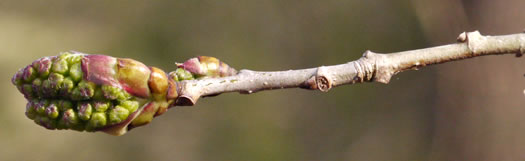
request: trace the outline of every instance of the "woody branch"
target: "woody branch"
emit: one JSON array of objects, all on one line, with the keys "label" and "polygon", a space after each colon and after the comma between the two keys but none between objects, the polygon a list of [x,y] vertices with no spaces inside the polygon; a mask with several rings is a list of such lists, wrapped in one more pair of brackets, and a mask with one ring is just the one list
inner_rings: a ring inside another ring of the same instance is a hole
[{"label": "woody branch", "polygon": [[384,54],[366,51],[360,59],[343,64],[296,70],[263,72],[262,71],[242,70],[236,75],[227,77],[203,79],[181,81],[178,85],[178,90],[180,95],[176,102],[177,105],[194,105],[200,97],[217,95],[222,93],[237,92],[248,94],[264,90],[280,89],[287,88],[302,88],[327,92],[333,87],[342,85],[366,82],[373,82],[388,83],[392,76],[403,71],[420,68],[429,65],[438,64],[481,56],[490,55],[513,54],[519,57],[525,52],[525,33],[497,36],[486,36],[482,35],[477,31],[462,33],[458,36],[457,43],[429,48]]}]

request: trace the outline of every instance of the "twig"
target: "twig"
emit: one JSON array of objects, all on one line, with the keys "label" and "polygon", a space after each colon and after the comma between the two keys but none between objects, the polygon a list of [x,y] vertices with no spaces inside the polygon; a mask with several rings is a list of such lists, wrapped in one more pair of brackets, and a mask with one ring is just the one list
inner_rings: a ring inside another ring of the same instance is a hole
[{"label": "twig", "polygon": [[428,65],[437,64],[458,60],[488,55],[515,54],[519,58],[525,51],[525,33],[499,36],[483,36],[477,31],[462,33],[457,38],[458,43],[422,49],[386,54],[375,53],[371,51],[366,51],[360,59],[343,64],[306,69],[269,72],[262,72],[247,70],[241,70],[237,75],[226,77],[183,81],[178,84],[180,97],[176,101],[176,105],[194,105],[200,97],[216,95],[229,92],[239,92],[245,94],[249,94],[263,90],[290,88],[300,88],[316,90],[327,92],[333,87],[341,85],[365,82],[373,82],[388,83],[392,76],[400,72],[407,70],[420,68]]}]

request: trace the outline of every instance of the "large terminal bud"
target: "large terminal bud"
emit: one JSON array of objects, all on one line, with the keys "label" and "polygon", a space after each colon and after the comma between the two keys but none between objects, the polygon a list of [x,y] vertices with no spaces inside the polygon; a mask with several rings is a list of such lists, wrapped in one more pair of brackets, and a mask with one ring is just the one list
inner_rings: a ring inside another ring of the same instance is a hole
[{"label": "large terminal bud", "polygon": [[169,74],[155,67],[149,67],[138,61],[131,59],[114,57],[103,55],[92,55],[75,52],[64,52],[57,56],[52,56],[39,59],[19,70],[12,78],[12,82],[28,101],[26,108],[26,116],[37,124],[49,129],[68,129],[80,131],[102,131],[114,135],[123,135],[130,129],[150,123],[154,117],[161,115],[170,107],[178,96],[177,89],[177,81],[234,75],[237,71],[215,58],[203,56],[191,59],[179,65],[177,69]]}]

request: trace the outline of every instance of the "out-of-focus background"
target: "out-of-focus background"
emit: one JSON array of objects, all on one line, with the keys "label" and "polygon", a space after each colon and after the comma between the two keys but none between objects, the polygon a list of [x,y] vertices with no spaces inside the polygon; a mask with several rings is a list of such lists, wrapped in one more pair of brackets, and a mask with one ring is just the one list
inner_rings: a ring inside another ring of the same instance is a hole
[{"label": "out-of-focus background", "polygon": [[25,99],[10,82],[11,76],[20,68],[43,56],[55,55],[62,51],[74,50],[89,53],[132,58],[169,71],[175,68],[174,62],[180,62],[197,55],[216,56],[234,67],[258,70],[285,70],[343,63],[359,58],[365,50],[387,53],[454,43],[457,35],[464,31],[480,30],[482,34],[508,34],[522,32],[525,27],[524,0],[369,0],[240,1],[236,0],[210,1],[204,0],[170,1],[78,1],[56,0],[45,1],[1,0],[0,5],[0,89],[0,160],[324,160],[478,160],[525,160],[525,77],[525,62],[510,55],[484,57],[438,65],[399,74],[388,85],[371,83],[339,87],[325,93],[295,89],[266,91],[250,95],[229,94],[203,99],[194,107],[175,107],[148,125],[134,130],[119,138],[101,133],[81,133],[73,131],[48,131],[24,117]]}]

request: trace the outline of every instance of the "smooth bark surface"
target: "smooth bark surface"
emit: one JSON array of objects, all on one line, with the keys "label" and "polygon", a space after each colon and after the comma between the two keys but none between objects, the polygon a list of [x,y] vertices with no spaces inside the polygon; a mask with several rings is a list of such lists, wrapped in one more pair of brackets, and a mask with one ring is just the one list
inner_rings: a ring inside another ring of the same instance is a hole
[{"label": "smooth bark surface", "polygon": [[360,59],[343,64],[296,70],[266,72],[247,70],[241,70],[237,75],[226,77],[182,81],[179,85],[179,92],[180,96],[177,101],[176,105],[194,105],[201,96],[211,96],[229,92],[239,92],[245,94],[249,94],[263,90],[290,88],[300,88],[316,90],[326,92],[332,88],[341,85],[365,82],[373,82],[388,83],[393,75],[406,70],[415,69],[430,65],[488,55],[514,54],[519,58],[525,51],[525,33],[497,36],[483,36],[477,31],[462,33],[457,38],[458,43],[422,49],[385,54],[375,53],[371,51],[366,51]]}]

